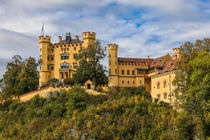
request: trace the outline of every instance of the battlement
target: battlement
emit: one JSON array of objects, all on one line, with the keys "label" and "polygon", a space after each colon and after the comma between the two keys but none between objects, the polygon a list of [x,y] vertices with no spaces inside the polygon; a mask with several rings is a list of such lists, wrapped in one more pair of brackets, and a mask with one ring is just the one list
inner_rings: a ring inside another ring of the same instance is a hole
[{"label": "battlement", "polygon": [[46,37],[42,36],[39,36],[39,43],[50,43],[51,41],[51,37],[47,35]]},{"label": "battlement", "polygon": [[116,44],[108,44],[108,49],[118,49],[118,45]]},{"label": "battlement", "polygon": [[183,48],[173,48],[173,52],[176,52],[183,51]]},{"label": "battlement", "polygon": [[94,41],[96,36],[95,32],[89,33],[91,32],[83,32],[83,39],[94,39]]}]

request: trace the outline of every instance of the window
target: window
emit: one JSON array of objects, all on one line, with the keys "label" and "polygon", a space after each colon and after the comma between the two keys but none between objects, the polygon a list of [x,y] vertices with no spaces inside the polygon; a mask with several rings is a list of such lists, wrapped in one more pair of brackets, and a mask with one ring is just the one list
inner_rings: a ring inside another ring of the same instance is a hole
[{"label": "window", "polygon": [[47,58],[49,61],[50,57],[50,56],[48,56]]},{"label": "window", "polygon": [[54,65],[51,65],[51,70],[54,70]]},{"label": "window", "polygon": [[61,68],[69,68],[69,64],[65,62],[61,64]]},{"label": "window", "polygon": [[144,74],[144,71],[138,71],[138,74]]},{"label": "window", "polygon": [[122,80],[122,84],[124,84],[124,80]]},{"label": "window", "polygon": [[74,60],[75,59],[77,58],[77,54],[75,53],[73,56]]},{"label": "window", "polygon": [[129,81],[126,82],[129,84]]},{"label": "window", "polygon": [[61,56],[61,60],[64,60],[69,59],[69,54],[62,54]]},{"label": "window", "polygon": [[122,75],[124,75],[124,70],[122,70]]},{"label": "window", "polygon": [[111,74],[111,69],[109,69],[109,74]]},{"label": "window", "polygon": [[62,72],[61,75],[62,79],[64,79],[64,74]]},{"label": "window", "polygon": [[140,83],[141,85],[141,81],[140,79]]},{"label": "window", "polygon": [[76,51],[76,47],[74,47],[74,51]]},{"label": "window", "polygon": [[165,79],[164,84],[164,88],[167,87],[167,81]]},{"label": "window", "polygon": [[160,89],[160,82],[157,82],[157,89]]},{"label": "window", "polygon": [[54,56],[51,56],[51,60],[53,61],[54,60]]},{"label": "window", "polygon": [[128,69],[127,71],[127,75],[130,75],[130,71]]},{"label": "window", "polygon": [[54,49],[51,49],[52,52],[54,52]]},{"label": "window", "polygon": [[117,74],[117,69],[115,69],[115,74]]},{"label": "window", "polygon": [[164,99],[167,99],[167,93],[164,93]]},{"label": "window", "polygon": [[50,65],[47,65],[47,69],[49,70],[50,69]]},{"label": "window", "polygon": [[135,70],[133,70],[132,73],[132,75],[135,75]]},{"label": "window", "polygon": [[158,94],[157,95],[158,100],[160,100],[161,96],[162,95]]},{"label": "window", "polygon": [[109,65],[111,65],[111,61],[109,61]]},{"label": "window", "polygon": [[75,63],[77,62],[73,63],[73,68],[76,68],[77,67],[77,63]]},{"label": "window", "polygon": [[133,84],[135,84],[135,81],[133,81]]},{"label": "window", "polygon": [[109,57],[111,57],[111,54],[109,54]]}]

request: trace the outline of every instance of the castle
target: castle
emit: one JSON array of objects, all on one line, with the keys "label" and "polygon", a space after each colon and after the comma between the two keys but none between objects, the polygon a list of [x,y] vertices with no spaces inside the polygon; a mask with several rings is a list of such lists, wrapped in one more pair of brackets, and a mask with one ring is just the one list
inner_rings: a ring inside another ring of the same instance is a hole
[{"label": "castle", "polygon": [[[169,54],[153,59],[149,58],[122,58],[118,57],[118,45],[114,44],[108,44],[109,66],[109,72],[108,85],[110,88],[121,87],[132,87],[145,86],[146,90],[151,93],[153,99],[157,98],[162,101],[170,103],[174,103],[174,99],[172,98],[174,87],[172,83],[175,77],[175,71],[177,70],[177,66],[175,64],[182,55],[183,51],[181,48],[174,48],[172,58]],[[58,79],[61,81],[68,78],[72,78],[72,75],[76,69],[79,63],[76,59],[80,49],[90,46],[95,44],[96,33],[85,32],[82,34],[83,38],[82,42],[77,34],[73,40],[70,33],[66,33],[66,37],[64,40],[60,35],[58,39],[58,43],[51,43],[51,37],[49,36],[44,37],[42,36],[39,37],[40,49],[40,67],[39,86],[46,84],[50,80],[54,78]]]},{"label": "castle", "polygon": [[173,50],[173,54],[172,58],[169,54],[153,59],[149,58],[122,58],[118,57],[118,45],[114,44],[110,44],[109,46],[108,44],[109,58],[109,73],[108,86],[111,87],[132,87],[145,86],[146,90],[151,93],[152,99],[157,98],[161,101],[167,102],[168,103],[172,103],[174,102],[174,98],[172,98],[174,88],[175,88],[172,84],[173,79],[174,81],[175,75],[175,71],[177,70],[177,66],[174,64],[181,58],[183,51],[183,49],[179,48],[174,48]]},{"label": "castle", "polygon": [[63,40],[61,36],[58,37],[58,43],[51,43],[51,37],[49,36],[43,37],[45,36],[39,36],[40,52],[40,58],[39,62],[40,64],[39,81],[39,85],[40,87],[45,84],[50,80],[54,78],[58,79],[61,81],[68,78],[72,78],[72,75],[76,69],[76,68],[79,64],[79,63],[76,59],[77,56],[80,50],[89,46],[90,45],[94,45],[95,41],[95,34],[96,33],[92,32],[93,33],[87,32],[82,33],[83,38],[82,42],[77,34],[73,40],[70,33],[66,33],[66,38],[64,39]]}]

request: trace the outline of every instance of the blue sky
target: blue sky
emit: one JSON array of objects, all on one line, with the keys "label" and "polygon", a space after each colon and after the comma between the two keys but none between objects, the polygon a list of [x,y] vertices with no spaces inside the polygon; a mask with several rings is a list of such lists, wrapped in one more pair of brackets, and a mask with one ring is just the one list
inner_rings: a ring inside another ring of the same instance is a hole
[{"label": "blue sky", "polygon": [[81,38],[82,32],[90,31],[96,32],[97,38],[107,43],[115,43],[119,45],[119,56],[124,57],[147,57],[148,55],[151,57],[157,57],[172,52],[172,48],[178,47],[183,43],[187,41],[196,41],[194,40],[210,37],[210,0],[75,0],[0,0],[0,78],[5,70],[6,63],[10,60],[13,55],[18,54],[25,58],[30,56],[38,58],[39,54],[39,50],[38,37],[41,33],[41,27],[43,22],[45,25],[45,34],[52,36],[52,41],[57,42],[59,35],[65,36],[65,32],[71,32],[72,36],[77,35]]}]

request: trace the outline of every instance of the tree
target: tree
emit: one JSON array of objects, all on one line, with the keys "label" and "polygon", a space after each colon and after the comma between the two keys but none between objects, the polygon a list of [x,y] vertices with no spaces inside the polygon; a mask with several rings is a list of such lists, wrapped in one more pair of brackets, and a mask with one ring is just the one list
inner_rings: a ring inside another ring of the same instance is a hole
[{"label": "tree", "polygon": [[79,84],[84,84],[87,80],[91,80],[94,84],[96,88],[98,86],[96,85],[104,84],[108,83],[107,82],[106,70],[102,64],[100,64],[100,61],[105,58],[106,54],[105,53],[105,49],[102,48],[100,43],[97,39],[94,46],[91,46],[91,45],[84,49],[81,49],[81,50],[77,58],[77,59],[80,63],[80,64],[77,68],[75,73],[73,76],[74,81]]},{"label": "tree", "polygon": [[210,39],[205,39],[203,40],[199,40],[194,44],[188,42],[183,45],[184,53],[180,60],[178,64],[179,71],[177,72],[176,77],[174,82],[175,88],[176,86],[175,92],[177,100],[181,103],[180,107],[182,108],[190,114],[194,116],[194,119],[201,130],[196,131],[199,133],[200,137],[204,137],[208,134],[207,131],[207,127],[206,129],[207,124],[206,122],[208,114],[210,110],[210,106],[209,102],[210,98],[209,94],[210,88],[210,72],[209,74],[210,68],[210,56],[209,52],[210,48]]},{"label": "tree", "polygon": [[59,80],[55,78],[54,78],[50,80],[45,84],[40,87],[41,88],[47,87],[53,84],[56,84]]},{"label": "tree", "polygon": [[0,81],[3,95],[7,98],[11,97],[13,95],[20,95],[37,89],[38,87],[38,77],[37,64],[35,59],[31,57],[30,57],[24,61],[23,62],[21,56],[17,55],[16,55],[12,58],[12,62],[8,63],[6,69],[7,69],[4,75],[3,74],[3,79]]},{"label": "tree", "polygon": [[30,57],[29,58],[25,60],[22,64],[22,69],[17,78],[18,78],[19,83],[18,84],[17,89],[18,87],[17,92],[19,95],[25,93],[38,89],[38,73],[37,68],[38,64],[34,58]]},{"label": "tree", "polygon": [[12,95],[16,95],[17,93],[18,86],[19,82],[19,80],[18,76],[21,71],[22,67],[22,60],[21,56],[17,55],[16,55],[12,57],[12,62],[8,63],[6,67],[6,71],[4,75],[3,76],[3,82],[2,91],[5,97],[10,97]]}]

